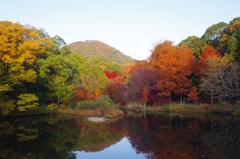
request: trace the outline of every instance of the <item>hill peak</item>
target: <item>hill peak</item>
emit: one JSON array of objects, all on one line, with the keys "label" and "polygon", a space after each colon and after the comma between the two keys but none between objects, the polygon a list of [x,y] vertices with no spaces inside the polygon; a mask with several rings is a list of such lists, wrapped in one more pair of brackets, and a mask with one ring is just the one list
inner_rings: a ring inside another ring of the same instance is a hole
[{"label": "hill peak", "polygon": [[85,41],[79,41],[68,44],[68,46],[72,52],[75,52],[87,57],[90,58],[98,56],[103,57],[110,60],[115,62],[119,64],[132,63],[134,62],[134,59],[124,54],[120,51],[114,48],[103,42],[96,40],[87,40]]}]

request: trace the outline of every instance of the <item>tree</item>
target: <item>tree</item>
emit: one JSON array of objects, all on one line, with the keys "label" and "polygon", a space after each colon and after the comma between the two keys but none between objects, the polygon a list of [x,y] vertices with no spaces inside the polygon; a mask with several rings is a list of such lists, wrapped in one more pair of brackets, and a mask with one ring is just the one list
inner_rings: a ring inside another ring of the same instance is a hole
[{"label": "tree", "polygon": [[157,82],[157,77],[156,73],[153,69],[141,67],[139,67],[132,72],[128,80],[128,84],[126,86],[127,90],[126,92],[128,99],[129,102],[138,102],[142,101],[144,108],[145,109],[148,99],[149,91],[153,89],[155,89]]},{"label": "tree", "polygon": [[238,64],[229,62],[226,58],[222,58],[216,57],[214,58],[209,58],[207,61],[207,67],[203,75],[204,75],[201,80],[202,80],[201,89],[205,93],[210,95],[211,97],[211,102],[213,105],[213,99],[231,99],[238,98],[240,95],[240,67]]},{"label": "tree", "polygon": [[199,58],[198,57],[200,56],[201,52],[206,45],[206,42],[204,41],[200,38],[196,36],[191,36],[187,37],[187,39],[181,41],[178,45],[180,46],[184,45],[188,45],[190,49],[194,52],[195,57]]},{"label": "tree", "polygon": [[59,107],[60,101],[67,101],[72,98],[73,92],[73,85],[72,87],[73,79],[73,72],[75,72],[76,68],[74,68],[74,66],[67,58],[60,55],[53,55],[44,60],[39,60],[40,68],[40,77],[46,80],[49,89],[53,95],[57,97],[57,102]]},{"label": "tree", "polygon": [[120,89],[122,86],[124,82],[124,78],[122,77],[118,77],[111,79],[108,84],[107,90],[107,94],[110,96],[113,101],[117,101],[117,95],[119,94],[120,90]]},{"label": "tree", "polygon": [[194,66],[196,66],[196,59],[192,50],[191,51],[187,45],[184,45],[177,48],[177,52],[178,64],[179,64],[178,69],[174,78],[174,80],[176,84],[176,89],[173,93],[180,94],[180,99],[181,103],[183,103],[184,97],[189,90],[192,86],[192,80],[190,77],[193,73],[195,69],[194,70]]},{"label": "tree", "polygon": [[169,98],[169,101],[171,101],[171,93],[175,91],[176,87],[176,83],[173,80],[173,78],[177,70],[178,65],[178,61],[177,56],[176,47],[174,47],[172,42],[170,41],[163,41],[165,42],[156,45],[154,49],[150,58],[150,62],[153,67],[158,71],[159,79],[157,84],[160,96],[167,97]]},{"label": "tree", "polygon": [[187,98],[185,98],[189,101],[193,101],[195,104],[196,106],[196,103],[199,98],[199,93],[197,92],[197,88],[198,87],[194,86],[189,90],[191,91],[187,94]]},{"label": "tree", "polygon": [[171,41],[165,41],[165,42],[158,44],[154,49],[150,58],[150,64],[157,70],[159,77],[158,85],[159,95],[164,97],[168,97],[170,102],[171,100],[171,96],[173,93],[180,94],[181,100],[182,103],[182,96],[187,93],[191,86],[191,82],[190,75],[193,74],[193,68],[196,62],[195,57],[187,45],[177,47],[173,45]]},{"label": "tree", "polygon": [[223,34],[224,29],[228,27],[228,24],[224,22],[220,22],[218,23],[213,25],[208,28],[207,29],[202,37],[201,36],[202,40],[203,40],[209,45],[215,48],[216,49],[219,43],[220,36]]},{"label": "tree", "polygon": [[50,90],[54,92],[54,93],[57,97],[57,103],[58,107],[60,104],[60,100],[64,102],[64,101],[68,101],[72,97],[73,93],[73,85],[71,84],[67,84],[68,78],[63,76],[57,75],[53,77],[52,77],[50,81],[49,79]]},{"label": "tree", "polygon": [[219,45],[217,46],[217,50],[219,51],[221,55],[227,57],[229,60],[234,61],[239,61],[240,57],[240,21],[240,17],[236,17],[238,18],[235,18],[231,21],[229,22],[228,26],[224,29],[219,41]]},{"label": "tree", "polygon": [[37,100],[38,102],[38,97],[34,94],[22,94],[17,97],[20,98],[17,103],[18,107],[17,109],[20,111],[25,111],[26,109],[30,109],[37,108],[38,105]]},{"label": "tree", "polygon": [[21,84],[24,81],[29,82],[33,82],[37,79],[36,72],[32,67],[38,56],[46,53],[47,48],[51,47],[51,41],[47,38],[41,38],[41,31],[34,28],[30,26],[24,26],[17,23],[12,23],[8,21],[4,21],[0,23],[0,60],[3,64],[5,75],[9,77],[8,84],[12,86],[17,84]]},{"label": "tree", "polygon": [[33,93],[29,86],[37,81],[38,77],[37,72],[38,72],[37,59],[44,58],[46,57],[48,51],[50,51],[53,45],[51,40],[47,34],[41,30],[39,30],[29,25],[22,25],[18,23],[13,23],[9,21],[1,21],[0,24],[0,85],[1,89],[0,92],[1,110],[3,114],[7,114],[15,108],[16,98],[20,94]]},{"label": "tree", "polygon": [[113,79],[117,77],[118,76],[117,72],[111,72],[106,70],[104,71],[105,75],[109,78],[107,79]]},{"label": "tree", "polygon": [[86,91],[87,96],[93,96],[97,97],[101,95],[105,90],[107,86],[108,80],[108,79],[105,74],[103,69],[97,64],[90,63],[88,60],[81,68],[80,70],[79,79],[81,83],[81,87]]},{"label": "tree", "polygon": [[202,51],[200,57],[197,70],[196,74],[201,76],[202,72],[204,72],[205,68],[206,70],[207,64],[207,59],[209,58],[220,57],[220,56],[212,46],[206,46]]}]

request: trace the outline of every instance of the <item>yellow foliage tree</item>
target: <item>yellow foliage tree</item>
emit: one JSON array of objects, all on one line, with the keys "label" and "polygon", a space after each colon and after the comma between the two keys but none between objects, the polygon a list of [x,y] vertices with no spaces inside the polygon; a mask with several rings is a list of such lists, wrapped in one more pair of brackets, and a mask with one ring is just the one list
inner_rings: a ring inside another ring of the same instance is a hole
[{"label": "yellow foliage tree", "polygon": [[[18,23],[14,23],[7,21],[2,21],[0,24],[0,62],[3,63],[5,73],[10,79],[10,85],[19,84],[22,82],[20,81],[34,82],[37,76],[35,71],[31,67],[36,60],[38,55],[46,54],[46,49],[51,48],[51,42],[49,38],[42,36],[41,31],[31,26],[24,26]],[[6,84],[5,82],[1,84]]]}]

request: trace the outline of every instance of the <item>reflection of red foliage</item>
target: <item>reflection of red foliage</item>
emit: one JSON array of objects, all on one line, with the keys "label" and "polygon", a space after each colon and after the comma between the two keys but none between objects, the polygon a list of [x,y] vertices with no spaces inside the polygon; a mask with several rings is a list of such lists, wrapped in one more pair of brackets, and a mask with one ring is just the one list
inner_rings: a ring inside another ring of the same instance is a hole
[{"label": "reflection of red foliage", "polygon": [[110,72],[106,70],[105,71],[104,70],[105,74],[108,78],[108,79],[112,79],[116,78],[118,74],[116,73],[118,72],[113,71],[115,72]]},{"label": "reflection of red foliage", "polygon": [[111,127],[108,129],[109,132],[113,134],[117,134],[121,132],[122,131],[117,128]]},{"label": "reflection of red foliage", "polygon": [[86,125],[85,122],[80,122],[79,125],[80,128],[84,127]]},{"label": "reflection of red foliage", "polygon": [[116,121],[118,122],[110,123],[108,130],[110,133],[115,134],[121,133],[123,130],[123,128],[121,120]]}]

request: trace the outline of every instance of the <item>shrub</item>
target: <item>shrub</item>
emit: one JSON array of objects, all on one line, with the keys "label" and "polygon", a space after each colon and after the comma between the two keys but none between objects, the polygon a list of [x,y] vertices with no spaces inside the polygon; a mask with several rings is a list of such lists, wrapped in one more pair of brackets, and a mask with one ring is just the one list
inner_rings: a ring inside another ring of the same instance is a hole
[{"label": "shrub", "polygon": [[79,109],[95,109],[99,107],[101,107],[105,109],[111,108],[115,108],[119,106],[113,102],[108,95],[103,95],[101,96],[95,100],[87,101],[81,101],[72,105],[72,108]]},{"label": "shrub", "polygon": [[93,101],[81,101],[77,103],[76,102],[75,109],[96,109],[97,107],[96,103]]},{"label": "shrub", "polygon": [[162,105],[162,110],[166,111],[170,111],[170,106],[168,105],[164,105],[163,107]]},{"label": "shrub", "polygon": [[240,105],[240,100],[237,100],[236,103],[238,105]]},{"label": "shrub", "polygon": [[189,109],[193,109],[193,106],[191,105],[186,104],[182,105],[183,108],[187,110]]},{"label": "shrub", "polygon": [[55,109],[57,109],[57,105],[52,103],[52,104],[47,105],[46,109],[47,111],[51,111]]},{"label": "shrub", "polygon": [[216,106],[223,106],[225,104],[223,100],[217,100],[216,102]]},{"label": "shrub", "polygon": [[98,99],[97,97],[96,104],[100,107],[102,107],[106,109],[110,108],[114,108],[118,107],[118,105],[114,103],[108,95],[104,95],[100,96]]}]

